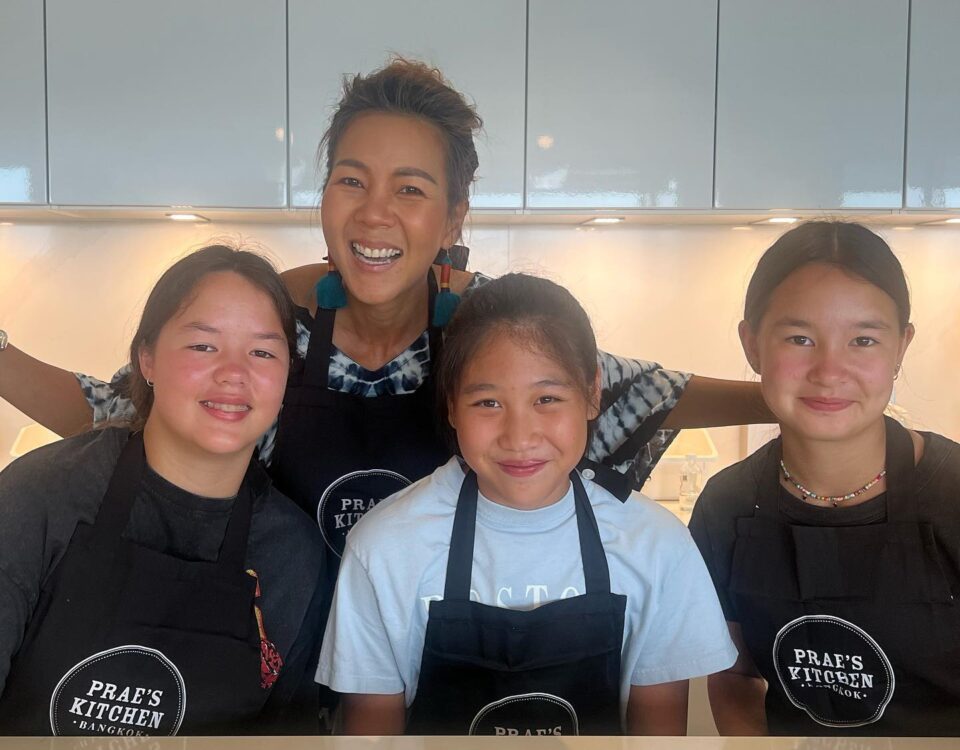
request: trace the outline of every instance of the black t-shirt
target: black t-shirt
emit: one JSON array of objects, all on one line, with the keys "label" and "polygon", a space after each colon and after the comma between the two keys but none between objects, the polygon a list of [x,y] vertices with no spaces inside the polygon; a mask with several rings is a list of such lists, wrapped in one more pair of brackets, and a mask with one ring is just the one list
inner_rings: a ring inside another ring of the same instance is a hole
[{"label": "black t-shirt", "polygon": [[[0,693],[13,658],[20,646],[45,581],[62,558],[78,523],[93,524],[128,432],[125,428],[110,428],[90,432],[34,451],[8,466],[0,476]],[[264,471],[258,469],[253,476],[254,503],[245,565],[257,572],[261,590],[260,604],[266,632],[285,660],[261,719],[251,725],[251,731],[274,733],[308,733],[316,730],[316,689],[313,679],[322,631],[322,539],[316,525],[294,503],[274,489]],[[140,545],[186,560],[213,561],[218,557],[234,501],[199,497],[177,487],[148,468],[134,503],[124,537]]]},{"label": "black t-shirt", "polygon": [[[710,479],[699,498],[689,524],[689,529],[703,556],[712,577],[727,620],[737,623],[739,619],[729,587],[736,533],[737,519],[753,517],[760,488],[769,486],[769,478],[760,476],[771,451],[780,451],[780,440],[775,440],[762,447],[746,459],[722,471]],[[930,523],[945,564],[952,566],[953,580],[960,576],[960,445],[940,435],[923,432],[924,453],[917,467],[916,499],[921,522]],[[778,514],[783,523],[812,526],[853,526],[886,521],[886,493],[854,506],[827,507],[813,506],[793,496],[781,487],[778,499]]]}]

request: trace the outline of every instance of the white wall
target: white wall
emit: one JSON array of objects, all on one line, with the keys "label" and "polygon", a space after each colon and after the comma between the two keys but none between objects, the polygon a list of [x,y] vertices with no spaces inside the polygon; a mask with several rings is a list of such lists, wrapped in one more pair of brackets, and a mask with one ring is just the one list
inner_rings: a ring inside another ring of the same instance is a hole
[{"label": "white wall", "polygon": [[[744,362],[736,334],[744,291],[756,259],[782,230],[771,227],[738,232],[722,226],[622,226],[587,230],[566,226],[484,226],[468,231],[467,239],[472,248],[471,267],[495,275],[511,270],[536,271],[566,285],[582,301],[593,320],[601,347],[619,354],[656,360],[669,367],[727,379],[753,377]],[[0,327],[8,331],[12,342],[34,355],[59,365],[107,377],[121,364],[146,294],[156,278],[174,259],[220,235],[254,240],[283,268],[318,261],[326,252],[319,227],[266,224],[176,224],[168,222],[80,222],[0,226]],[[954,396],[955,371],[960,361],[960,228],[940,227],[904,232],[881,230],[901,259],[912,285],[917,336],[906,359],[895,397],[918,426],[960,440],[960,400]],[[27,417],[0,401],[0,468],[9,461],[8,450]],[[710,471],[743,457],[745,430],[728,428],[712,431],[722,456]],[[645,488],[654,497],[675,495],[676,467],[663,467]]]}]

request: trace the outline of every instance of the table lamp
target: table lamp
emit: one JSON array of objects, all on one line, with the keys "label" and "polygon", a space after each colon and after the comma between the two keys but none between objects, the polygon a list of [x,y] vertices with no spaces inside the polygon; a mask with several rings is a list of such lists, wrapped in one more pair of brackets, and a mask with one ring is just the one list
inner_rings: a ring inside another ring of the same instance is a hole
[{"label": "table lamp", "polygon": [[707,430],[703,428],[681,430],[663,455],[664,460],[676,462],[683,461],[678,498],[681,511],[691,511],[701,490],[702,473],[701,462],[716,460],[719,454]]}]

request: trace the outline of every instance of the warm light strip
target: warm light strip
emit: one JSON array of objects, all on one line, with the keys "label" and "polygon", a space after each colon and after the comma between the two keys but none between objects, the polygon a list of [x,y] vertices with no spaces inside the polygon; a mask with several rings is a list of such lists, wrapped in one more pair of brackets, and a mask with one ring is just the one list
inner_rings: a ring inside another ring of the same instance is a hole
[{"label": "warm light strip", "polygon": [[207,222],[210,220],[205,217],[196,214],[188,213],[169,213],[165,216],[173,221],[196,222]]}]

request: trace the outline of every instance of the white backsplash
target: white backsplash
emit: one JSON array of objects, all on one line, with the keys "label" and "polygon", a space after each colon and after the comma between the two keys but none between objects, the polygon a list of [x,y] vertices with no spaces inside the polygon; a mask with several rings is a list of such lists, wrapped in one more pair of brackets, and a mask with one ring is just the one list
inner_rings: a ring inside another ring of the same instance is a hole
[{"label": "white backsplash", "polygon": [[[534,272],[566,285],[583,303],[594,324],[601,347],[616,354],[656,360],[668,367],[716,377],[753,378],[743,358],[736,332],[746,285],[758,257],[782,230],[771,226],[736,232],[725,226],[620,226],[588,230],[565,226],[482,226],[467,231],[466,242],[472,247],[471,268],[496,276],[509,270]],[[14,345],[55,364],[107,377],[122,363],[147,292],[161,272],[181,255],[220,236],[253,241],[283,269],[320,260],[326,254],[320,227],[267,224],[181,224],[154,222],[80,222],[0,226],[0,328],[7,330]],[[960,367],[960,227],[926,227],[907,232],[881,230],[901,259],[911,284],[917,333],[897,383],[896,402],[908,411],[913,424],[960,440],[960,400],[956,395],[956,368]],[[747,439],[744,428],[712,430],[720,455],[707,474],[744,456]],[[0,401],[0,468],[10,461],[8,453],[19,429],[30,421],[7,404]],[[677,467],[662,466],[644,490],[655,497],[676,496]]]}]

